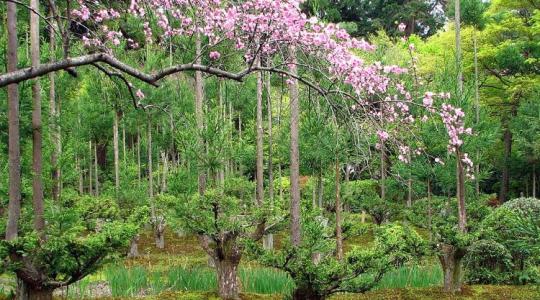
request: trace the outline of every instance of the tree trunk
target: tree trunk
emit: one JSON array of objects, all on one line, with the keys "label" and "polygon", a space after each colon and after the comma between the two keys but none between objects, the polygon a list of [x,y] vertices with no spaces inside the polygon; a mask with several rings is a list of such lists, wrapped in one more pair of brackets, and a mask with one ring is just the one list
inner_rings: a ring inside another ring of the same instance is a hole
[{"label": "tree trunk", "polygon": [[122,137],[123,155],[123,163],[125,166],[126,162],[126,142],[126,127],[125,120],[126,119],[122,118]]},{"label": "tree trunk", "polygon": [[444,279],[443,281],[444,285],[444,292],[455,293],[461,291],[462,279],[462,261],[463,255],[459,249],[456,249],[453,245],[443,244],[440,247],[439,259],[442,267]]},{"label": "tree trunk", "polygon": [[[203,83],[204,85],[202,74],[200,71],[195,71],[195,110],[197,127],[200,136],[204,127],[204,117],[203,106],[204,96]],[[198,190],[200,195],[204,194],[206,187],[206,174],[205,169],[200,160],[198,163]],[[195,47],[196,45],[196,63],[201,65],[201,37],[199,32],[196,35]],[[200,149],[204,149],[204,140],[199,136],[198,141]]]},{"label": "tree trunk", "polygon": [[113,133],[113,141],[114,163],[115,185],[115,190],[117,197],[120,190],[120,185],[119,162],[119,124],[120,112],[116,108],[114,112]]},{"label": "tree trunk", "polygon": [[155,221],[154,227],[154,231],[156,247],[159,249],[164,249],[165,247],[165,238],[164,234],[165,228],[164,218],[160,215]]},{"label": "tree trunk", "polygon": [[[61,183],[60,179],[61,173],[58,161],[61,151],[61,144],[60,119],[59,121],[60,111],[56,101],[55,78],[55,72],[51,72],[49,75],[49,95],[50,117],[50,123],[51,139],[53,144],[53,148],[51,154],[51,164],[52,172],[51,170],[52,186],[52,196],[53,200],[58,201],[60,196],[60,189]],[[56,34],[50,34],[50,62],[55,62]],[[50,11],[49,17],[53,15]],[[79,174],[81,174],[80,168],[79,164]],[[82,194],[81,189],[78,191]]]},{"label": "tree trunk", "polygon": [[28,284],[24,283],[22,280],[18,279],[17,290],[15,299],[20,300],[53,300],[53,295],[54,289],[41,288],[41,289],[33,287]]},{"label": "tree trunk", "polygon": [[[345,170],[345,175],[344,179],[345,185],[346,186],[348,187],[350,179],[350,173],[351,169],[349,165],[350,164],[347,164]],[[343,204],[345,213],[346,212],[350,212],[350,206],[348,202]]]},{"label": "tree trunk", "polygon": [[455,32],[456,54],[456,62],[457,76],[456,80],[457,84],[457,94],[458,100],[461,100],[462,95],[463,91],[463,84],[461,54],[461,37],[460,39],[461,31],[461,17],[460,4],[461,0],[459,1],[455,1]]},{"label": "tree trunk", "polygon": [[[268,182],[269,198],[270,204],[273,208],[274,202],[274,188],[273,165],[273,137],[272,110],[271,87],[271,73],[266,73],[266,80],[267,102],[267,107],[268,129]],[[264,236],[263,241],[263,247],[268,250],[273,249],[273,233],[269,233]]]},{"label": "tree trunk", "polygon": [[506,120],[503,126],[504,130],[503,135],[504,149],[504,153],[502,171],[502,176],[500,194],[499,199],[502,204],[508,200],[509,182],[510,175],[509,174],[509,166],[508,166],[511,154],[512,148],[512,140],[513,136],[511,132]]},{"label": "tree trunk", "polygon": [[75,159],[76,164],[76,168],[78,175],[78,181],[79,195],[83,195],[84,193],[84,183],[83,172],[81,167],[80,160],[78,156],[76,156]]},{"label": "tree trunk", "polygon": [[291,200],[290,207],[291,229],[291,242],[294,247],[299,247],[301,240],[301,235],[300,186],[299,177],[300,175],[299,168],[299,109],[300,111],[299,98],[298,81],[294,78],[297,74],[297,68],[296,49],[291,45],[288,50],[290,58],[290,63],[289,70],[292,76],[289,80],[290,116],[290,186]]},{"label": "tree trunk", "polygon": [[322,167],[319,171],[318,178],[318,184],[317,182],[318,188],[318,204],[319,208],[322,208],[323,206],[323,197],[324,191]]},{"label": "tree trunk", "polygon": [[99,196],[99,180],[98,161],[98,157],[97,150],[98,146],[97,141],[94,146],[94,167],[95,185],[95,196]]},{"label": "tree trunk", "polygon": [[155,210],[154,196],[153,187],[153,175],[152,142],[152,119],[150,113],[148,113],[147,126],[147,136],[148,134],[147,143],[148,166],[148,190],[151,209],[151,222],[155,222],[156,215]]},{"label": "tree trunk", "polygon": [[240,299],[239,295],[240,289],[240,281],[237,274],[238,268],[239,260],[229,259],[214,259],[215,262],[218,280],[218,292],[221,299],[231,300],[235,300]]},{"label": "tree trunk", "polygon": [[296,287],[294,291],[293,292],[292,299],[295,300],[321,300],[325,299],[325,297],[316,293],[316,291],[310,286],[307,286],[303,287]]},{"label": "tree trunk", "polygon": [[340,190],[341,180],[339,162],[336,158],[335,169],[335,174],[336,178],[335,187],[335,193],[336,227],[336,256],[339,261],[343,258],[343,243],[341,223],[342,222],[341,217],[342,210]]},{"label": "tree trunk", "polygon": [[141,162],[141,140],[140,127],[141,126],[137,125],[137,163],[138,169],[137,167],[138,175],[138,179],[139,185],[142,181]]},{"label": "tree trunk", "polygon": [[[20,142],[19,119],[19,93],[17,84],[12,84],[7,87],[8,95],[8,134],[9,132],[8,145],[9,175],[9,193],[8,216],[6,231],[6,240],[12,240],[17,238],[18,234],[18,221],[20,217],[21,205],[21,183]],[[7,9],[7,33],[8,37],[7,54],[7,71],[10,72],[16,71],[18,62],[17,53],[18,42],[17,39],[17,17],[16,4],[12,2],[6,3]]]},{"label": "tree trunk", "polygon": [[458,212],[458,227],[461,232],[466,232],[467,220],[466,216],[465,197],[465,177],[463,164],[462,160],[462,156],[460,150],[456,150],[457,162],[456,166],[457,180],[457,190]]},{"label": "tree trunk", "polygon": [[[43,231],[45,227],[44,210],[44,200],[42,174],[42,128],[41,105],[41,92],[40,79],[35,79],[32,88],[32,96],[33,100],[32,115],[32,168],[33,174],[32,191],[34,218],[34,227],[41,239],[45,238]],[[39,27],[39,14],[32,12],[30,14],[30,41],[31,61],[32,67],[38,68],[40,64]],[[39,12],[39,2],[36,0],[30,0],[30,6],[34,11]]]},{"label": "tree trunk", "polygon": [[[478,69],[478,65],[477,31],[476,27],[473,27],[473,35],[474,69],[474,75],[475,97],[475,121],[477,128],[480,123],[480,113],[479,94],[478,73],[479,75]],[[479,176],[480,172],[479,163],[480,165],[480,153],[478,149],[476,152],[476,160],[474,168],[475,178],[475,190],[477,198],[480,194],[480,180]]]},{"label": "tree trunk", "polygon": [[161,193],[165,193],[167,190],[167,186],[168,166],[168,156],[166,151],[164,151],[161,153],[162,159],[163,173],[161,179]]},{"label": "tree trunk", "polygon": [[380,197],[383,202],[385,200],[386,190],[386,159],[385,146],[383,142],[381,142],[380,159],[381,164],[381,168],[380,172],[381,172],[380,193]]},{"label": "tree trunk", "polygon": [[137,234],[130,242],[130,249],[128,253],[128,257],[130,258],[134,258],[139,256],[138,245],[138,241],[139,243],[140,236]]},{"label": "tree trunk", "polygon": [[267,99],[267,107],[268,129],[268,178],[269,200],[273,205],[274,199],[274,187],[273,166],[273,121],[272,119],[273,115],[272,110],[271,87],[271,83],[270,81],[271,77],[271,73],[267,73],[266,79]]},{"label": "tree trunk", "polygon": [[[263,178],[264,174],[263,147],[263,101],[262,103],[263,94],[262,96],[263,86],[262,73],[257,71],[256,76],[257,81],[256,94],[256,99],[257,103],[256,112],[256,199],[257,205],[261,205],[263,203],[264,195],[264,185]],[[260,67],[260,58],[257,58],[256,66]]]},{"label": "tree trunk", "polygon": [[428,204],[427,211],[428,225],[429,235],[429,239],[431,242],[433,234],[432,229],[432,208],[431,203],[432,199],[431,182],[431,181],[428,177],[427,184],[427,200]]},{"label": "tree trunk", "polygon": [[533,166],[532,181],[532,197],[535,198],[536,198],[536,170],[536,166],[533,162]]},{"label": "tree trunk", "polygon": [[[407,195],[407,206],[409,209],[412,205],[413,190],[412,189],[412,176],[411,167],[409,164],[409,171],[407,183],[408,194]],[[408,160],[410,164],[411,161],[411,156],[409,151],[408,156]]]},{"label": "tree trunk", "polygon": [[93,156],[92,145],[92,141],[89,141],[89,151],[90,157],[89,155],[88,172],[89,191],[90,196],[91,195],[93,195],[93,176],[92,172],[93,166]]}]

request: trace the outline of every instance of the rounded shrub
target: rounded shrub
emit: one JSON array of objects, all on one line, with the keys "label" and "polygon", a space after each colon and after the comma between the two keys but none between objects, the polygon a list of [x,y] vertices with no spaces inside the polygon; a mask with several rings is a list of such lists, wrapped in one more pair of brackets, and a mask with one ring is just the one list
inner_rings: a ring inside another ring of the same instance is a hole
[{"label": "rounded shrub", "polygon": [[497,284],[506,283],[511,277],[512,270],[514,266],[512,262],[512,256],[505,246],[493,240],[479,240],[470,245],[465,259],[464,264],[467,270],[466,275],[467,282],[474,284]]}]

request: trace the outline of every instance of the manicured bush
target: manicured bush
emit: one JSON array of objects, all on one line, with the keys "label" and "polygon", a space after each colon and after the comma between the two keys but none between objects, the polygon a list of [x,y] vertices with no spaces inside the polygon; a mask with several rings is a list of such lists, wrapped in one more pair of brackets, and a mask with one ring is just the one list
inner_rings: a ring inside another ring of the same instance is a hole
[{"label": "manicured bush", "polygon": [[511,273],[514,266],[512,262],[512,257],[506,247],[496,241],[490,240],[480,240],[475,242],[469,247],[466,255],[464,264],[467,270],[466,275],[466,281],[472,284],[499,284],[507,282],[511,277]]},{"label": "manicured bush", "polygon": [[519,198],[510,201],[497,208],[490,214],[486,218],[481,224],[480,237],[484,239],[490,239],[499,243],[507,249],[511,256],[514,267],[511,275],[508,281],[514,284],[522,284],[540,281],[540,275],[536,266],[538,262],[540,253],[540,200],[529,198]]}]

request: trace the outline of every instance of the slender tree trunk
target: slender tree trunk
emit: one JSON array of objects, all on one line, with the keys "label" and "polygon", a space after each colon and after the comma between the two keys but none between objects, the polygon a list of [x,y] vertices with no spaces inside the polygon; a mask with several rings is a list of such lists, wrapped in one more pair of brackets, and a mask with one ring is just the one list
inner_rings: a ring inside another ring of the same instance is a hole
[{"label": "slender tree trunk", "polygon": [[466,216],[465,197],[465,177],[463,164],[462,159],[462,153],[458,150],[456,151],[457,161],[456,167],[457,179],[457,185],[458,191],[457,189],[458,211],[458,227],[461,232],[466,232],[467,220]]},{"label": "slender tree trunk", "polygon": [[502,171],[501,189],[500,190],[499,200],[503,203],[508,200],[509,182],[510,175],[509,174],[509,164],[512,148],[512,140],[513,136],[508,124],[507,125],[508,121],[505,121],[503,126],[504,130],[503,134],[504,152]]},{"label": "slender tree trunk", "polygon": [[75,158],[76,164],[76,168],[78,175],[78,181],[79,195],[83,195],[84,193],[84,184],[83,171],[81,167],[80,160],[78,156],[78,154]]},{"label": "slender tree trunk", "polygon": [[[204,129],[204,117],[203,106],[204,96],[203,83],[204,85],[202,74],[200,71],[195,71],[195,109],[197,128],[199,130],[199,134],[202,134],[202,130]],[[203,166],[201,160],[198,163],[198,190],[200,195],[204,194],[206,187],[206,174],[205,167]],[[196,35],[196,57],[197,55],[196,63],[201,65],[201,37],[198,32]],[[203,150],[205,141],[200,136],[198,142],[201,150],[202,148]]]},{"label": "slender tree trunk", "polygon": [[94,146],[94,167],[95,185],[95,195],[98,196],[99,196],[100,193],[99,188],[99,176],[98,163],[98,159],[97,150],[98,146],[97,141]]},{"label": "slender tree trunk", "polygon": [[274,187],[273,164],[273,121],[272,119],[273,115],[272,110],[271,87],[271,73],[267,73],[266,76],[267,101],[267,107],[268,129],[268,180],[269,198],[271,203],[275,202],[274,201]]},{"label": "slender tree trunk", "polygon": [[336,156],[335,169],[335,177],[336,175],[335,184],[335,193],[336,227],[336,256],[338,260],[343,260],[343,243],[341,223],[342,222],[341,217],[342,210],[341,197],[341,175],[339,161]]},{"label": "slender tree trunk", "polygon": [[[270,73],[266,73],[265,81],[267,101],[267,112],[268,134],[268,193],[270,204],[273,208],[274,202],[274,189],[273,166],[273,161],[272,163],[273,155],[273,148],[272,109],[271,92],[271,88]],[[273,249],[273,233],[269,233],[264,236],[263,241],[263,245],[265,249]]]},{"label": "slender tree trunk", "polygon": [[166,151],[163,151],[162,154],[163,176],[162,174],[161,181],[161,192],[164,193],[167,191],[167,180],[169,165],[168,160],[168,156]]},{"label": "slender tree trunk", "polygon": [[385,201],[386,189],[386,158],[385,147],[384,143],[381,142],[380,158],[381,166],[381,178],[380,189],[381,189],[380,193],[380,197],[382,201]]},{"label": "slender tree trunk", "polygon": [[533,163],[532,184],[532,197],[535,198],[536,198],[536,176],[537,178],[536,171],[536,165],[537,164]]},{"label": "slender tree trunk", "polygon": [[123,157],[123,163],[125,166],[126,162],[126,129],[125,118],[122,118],[122,133]]},{"label": "slender tree trunk", "polygon": [[412,180],[410,177],[407,181],[407,187],[408,191],[407,198],[407,206],[409,209],[412,205]]},{"label": "slender tree trunk", "polygon": [[[318,188],[316,183],[314,183],[312,189],[312,207],[315,208],[317,207],[317,188]],[[314,173],[313,175],[312,173],[312,179],[316,178],[315,177]]]},{"label": "slender tree trunk", "polygon": [[460,39],[461,31],[461,21],[460,0],[455,1],[455,31],[456,53],[456,58],[457,76],[456,80],[457,84],[458,98],[461,101],[463,90],[462,63],[461,60],[462,60],[461,55],[461,37]]},{"label": "slender tree trunk", "polygon": [[323,172],[322,168],[319,169],[318,178],[318,204],[319,208],[322,208],[323,206],[323,199],[324,189],[323,176]]},{"label": "slender tree trunk", "polygon": [[[346,188],[347,187],[349,186],[350,176],[350,167],[347,163],[345,170],[345,175],[344,180]],[[350,207],[349,203],[345,203],[343,204],[344,208],[344,211],[349,212],[350,212]]]},{"label": "slender tree trunk", "polygon": [[138,179],[139,185],[140,185],[142,181],[141,166],[141,140],[140,127],[141,126],[137,125],[137,163]]},{"label": "slender tree trunk", "polygon": [[290,61],[289,72],[293,75],[289,80],[290,117],[290,186],[291,200],[290,207],[291,229],[291,242],[294,247],[298,247],[301,242],[301,236],[300,185],[299,179],[300,175],[299,168],[299,109],[300,111],[299,98],[298,81],[294,78],[297,74],[297,68],[296,49],[291,45],[288,50]]},{"label": "slender tree trunk", "polygon": [[89,154],[88,173],[89,189],[89,193],[90,195],[94,195],[93,188],[93,176],[92,172],[93,166],[93,156],[92,141],[89,141]]},{"label": "slender tree trunk", "polygon": [[[479,92],[478,73],[477,37],[477,30],[475,26],[473,29],[473,41],[474,63],[474,75],[475,97],[475,122],[478,129],[480,122],[480,115]],[[475,190],[477,198],[480,194],[480,166],[479,168],[480,160],[480,153],[477,148],[476,155],[476,159],[474,168],[475,178]]]},{"label": "slender tree trunk", "polygon": [[427,199],[428,203],[427,212],[428,222],[429,238],[431,242],[433,234],[432,229],[432,208],[431,204],[432,200],[431,181],[428,177],[427,182]]},{"label": "slender tree trunk", "polygon": [[[264,157],[263,148],[263,94],[262,96],[263,88],[262,72],[257,72],[256,75],[257,82],[256,93],[256,99],[257,103],[256,112],[256,199],[257,205],[262,205],[264,198],[264,166],[263,155]],[[260,58],[257,58],[256,66],[260,67]]]},{"label": "slender tree trunk", "polygon": [[148,166],[148,190],[150,202],[151,210],[151,216],[152,222],[155,222],[156,215],[155,210],[154,196],[153,185],[153,175],[152,142],[152,119],[150,113],[148,113],[147,126],[147,144]]},{"label": "slender tree trunk", "polygon": [[153,228],[156,247],[163,250],[165,244],[164,237],[164,233],[165,225],[163,217],[157,215],[156,211],[154,195],[153,162],[152,135],[152,118],[150,113],[148,113],[148,122],[147,126],[148,134],[147,140],[148,154],[148,190],[151,209],[151,223]]},{"label": "slender tree trunk", "polygon": [[119,112],[116,108],[114,112],[113,135],[113,139],[114,159],[114,163],[115,185],[115,190],[117,197],[120,190],[120,186],[119,155],[119,126],[120,110]]},{"label": "slender tree trunk", "polygon": [[[17,84],[12,84],[7,86],[8,98],[8,131],[9,135],[8,140],[9,179],[9,193],[8,216],[6,231],[6,240],[10,241],[17,238],[18,234],[18,221],[20,217],[21,205],[21,173],[20,152],[19,111],[19,93]],[[7,35],[8,40],[7,51],[7,71],[12,72],[16,71],[18,62],[17,51],[18,46],[17,33],[17,17],[16,4],[12,2],[7,2]]]},{"label": "slender tree trunk", "polygon": [[[32,159],[33,179],[32,188],[33,192],[32,196],[33,200],[34,218],[34,228],[42,240],[45,238],[44,233],[45,224],[44,213],[44,200],[42,174],[42,128],[41,105],[41,92],[40,79],[35,79],[32,88],[33,107],[32,108]],[[40,64],[39,29],[39,15],[30,11],[30,47],[32,67],[38,68]],[[39,12],[39,0],[30,0],[30,6],[34,11]]]},{"label": "slender tree trunk", "polygon": [[[61,143],[60,120],[59,121],[60,112],[56,102],[55,72],[51,72],[49,75],[49,95],[50,117],[50,123],[51,139],[53,144],[53,148],[51,154],[51,164],[52,170],[51,174],[52,182],[52,196],[53,200],[58,201],[60,196],[61,177],[61,173],[58,161],[61,151]],[[55,61],[56,43],[56,34],[50,34],[50,62]],[[48,15],[52,17],[52,12]]]}]

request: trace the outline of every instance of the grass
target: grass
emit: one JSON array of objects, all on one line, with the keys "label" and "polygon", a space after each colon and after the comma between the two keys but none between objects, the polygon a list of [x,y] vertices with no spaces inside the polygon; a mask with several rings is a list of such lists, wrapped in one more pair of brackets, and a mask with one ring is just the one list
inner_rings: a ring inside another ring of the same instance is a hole
[{"label": "grass", "polygon": [[421,288],[423,287],[440,286],[443,280],[443,274],[440,265],[436,265],[420,266],[414,265],[399,268],[384,275],[380,283],[377,285],[376,289],[406,288],[410,287]]},{"label": "grass", "polygon": [[139,266],[128,268],[121,265],[112,265],[105,268],[103,272],[106,280],[109,284],[111,291],[113,297],[126,296],[136,296],[142,291],[148,288],[149,280],[149,275],[144,267]]},{"label": "grass", "polygon": [[[132,297],[142,295],[155,295],[165,291],[213,291],[217,290],[217,279],[215,271],[211,268],[198,266],[192,267],[178,266],[172,267],[164,271],[148,271],[144,268],[140,266],[132,267],[127,267],[123,265],[111,265],[104,269],[103,274],[111,289],[111,293],[113,297]],[[248,293],[263,294],[289,294],[293,287],[293,283],[286,273],[269,268],[240,268],[239,272],[239,276],[242,283],[242,290]]]}]

